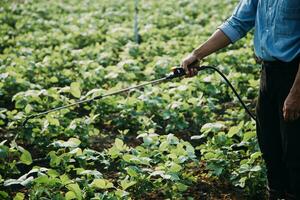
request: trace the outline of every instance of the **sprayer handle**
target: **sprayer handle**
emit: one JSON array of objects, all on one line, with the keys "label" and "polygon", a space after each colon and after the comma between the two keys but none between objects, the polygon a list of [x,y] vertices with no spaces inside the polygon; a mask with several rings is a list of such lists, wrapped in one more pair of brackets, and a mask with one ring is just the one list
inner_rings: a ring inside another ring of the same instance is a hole
[{"label": "sprayer handle", "polygon": [[[199,68],[200,64],[199,60],[195,60],[195,61],[188,65],[188,70],[190,71],[192,69],[197,69],[199,72],[200,68],[200,66]],[[186,74],[187,73],[183,74],[186,75]]]},{"label": "sprayer handle", "polygon": [[[184,76],[186,75],[186,73],[184,69],[185,68],[179,67],[173,67],[172,70],[172,72],[166,76],[167,79],[171,79]],[[199,66],[189,66],[189,68],[196,68],[199,72],[201,69],[201,67]]]}]

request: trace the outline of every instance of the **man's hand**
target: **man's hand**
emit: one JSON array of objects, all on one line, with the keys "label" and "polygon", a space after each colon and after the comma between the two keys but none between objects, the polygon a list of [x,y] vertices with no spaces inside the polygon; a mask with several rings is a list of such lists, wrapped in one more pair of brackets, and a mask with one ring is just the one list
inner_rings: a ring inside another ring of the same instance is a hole
[{"label": "man's hand", "polygon": [[185,70],[188,77],[191,77],[196,75],[198,70],[194,69],[190,69],[187,67],[197,65],[197,62],[201,60],[207,56],[217,51],[218,50],[223,48],[227,46],[231,43],[230,39],[220,30],[218,29],[212,35],[209,39],[193,51],[193,53],[188,56],[184,59],[183,60],[181,65]]},{"label": "man's hand", "polygon": [[295,78],[294,82],[289,94],[286,99],[284,103],[283,110],[283,114],[284,120],[288,121],[292,121],[297,120],[300,116],[300,62],[299,64],[298,71]]},{"label": "man's hand", "polygon": [[283,110],[283,114],[284,120],[288,121],[292,121],[297,120],[300,116],[300,93],[294,93],[290,92],[284,103]]},{"label": "man's hand", "polygon": [[200,62],[199,61],[196,55],[192,54],[191,54],[185,58],[182,62],[181,67],[184,68],[185,71],[188,77],[191,77],[197,75],[198,72],[197,69],[191,67],[191,65],[195,65]]}]

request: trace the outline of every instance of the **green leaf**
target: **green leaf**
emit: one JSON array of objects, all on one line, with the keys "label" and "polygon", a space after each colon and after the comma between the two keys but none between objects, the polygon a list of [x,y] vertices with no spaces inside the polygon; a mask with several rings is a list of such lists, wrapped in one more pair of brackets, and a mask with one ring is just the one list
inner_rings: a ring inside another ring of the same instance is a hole
[{"label": "green leaf", "polygon": [[118,150],[122,151],[124,148],[124,142],[118,138],[116,138],[115,141],[115,145]]},{"label": "green leaf", "polygon": [[183,192],[187,190],[188,188],[188,186],[184,184],[180,183],[176,183],[176,187],[177,187],[179,191]]},{"label": "green leaf", "polygon": [[112,157],[110,158],[114,158],[113,159],[118,157],[120,155],[120,151],[114,146],[109,149],[108,154]]},{"label": "green leaf", "polygon": [[217,158],[217,155],[211,152],[209,152],[205,154],[204,157],[204,158],[208,160]]},{"label": "green leaf", "polygon": [[51,169],[47,171],[47,174],[51,177],[58,177],[60,175],[56,170],[52,169]]},{"label": "green leaf", "polygon": [[75,193],[77,199],[81,200],[82,198],[82,193],[80,188],[78,184],[76,183],[72,183],[74,184],[70,184],[66,186],[66,188]]},{"label": "green leaf", "polygon": [[27,104],[25,108],[25,113],[27,114],[31,112],[33,108],[32,107],[30,104]]},{"label": "green leaf", "polygon": [[260,152],[256,152],[254,153],[250,156],[252,160],[253,159],[254,160],[262,156],[262,153]]},{"label": "green leaf", "polygon": [[151,159],[147,157],[134,157],[130,159],[130,161],[136,164],[150,165],[150,163]]},{"label": "green leaf", "polygon": [[21,162],[27,165],[30,165],[32,162],[32,158],[30,153],[26,150],[25,149],[22,153],[21,157],[20,158]]},{"label": "green leaf", "polygon": [[84,175],[92,175],[96,178],[98,178],[102,177],[102,175],[99,171],[95,170],[84,170],[76,173],[79,173],[77,174]]},{"label": "green leaf", "polygon": [[8,193],[4,191],[0,191],[0,198],[5,199],[9,199],[9,194]]},{"label": "green leaf", "polygon": [[216,123],[209,123],[205,124],[202,126],[200,131],[204,133],[213,132],[217,132],[226,127],[225,126],[223,123],[219,122],[214,122]]},{"label": "green leaf", "polygon": [[76,199],[76,194],[72,191],[68,191],[65,196],[66,200],[69,200]]},{"label": "green leaf", "polygon": [[207,168],[212,171],[214,175],[219,176],[223,173],[224,169],[224,168],[218,165],[216,165],[212,163],[211,163],[207,165]]},{"label": "green leaf", "polygon": [[171,173],[173,172],[167,174],[164,176],[170,176],[170,180],[176,182],[174,181],[179,181],[180,180],[179,176],[175,173]]},{"label": "green leaf", "polygon": [[242,165],[241,165],[239,169],[239,173],[243,173],[247,172],[251,170],[251,166],[248,164],[244,164]]},{"label": "green leaf", "polygon": [[58,78],[54,76],[52,77],[48,80],[52,83],[57,83],[58,82]]},{"label": "green leaf", "polygon": [[80,84],[79,82],[72,82],[70,86],[70,91],[73,96],[77,98],[80,98],[81,95]]},{"label": "green leaf", "polygon": [[239,133],[240,129],[240,127],[236,126],[234,126],[230,128],[228,133],[228,137],[232,137],[238,133]]},{"label": "green leaf", "polygon": [[189,157],[192,158],[196,158],[195,151],[194,147],[191,145],[187,145],[186,147],[186,151]]},{"label": "green leaf", "polygon": [[35,179],[34,180],[35,183],[40,183],[40,184],[49,182],[49,180],[48,176],[44,175],[43,175],[41,176],[40,176]]},{"label": "green leaf", "polygon": [[54,153],[56,152],[54,151],[49,152],[48,154],[50,157],[50,166],[52,167],[59,166],[60,163],[62,159]]},{"label": "green leaf", "polygon": [[79,139],[75,138],[70,138],[68,141],[69,144],[70,142],[73,146],[71,147],[76,147],[80,145],[81,143],[81,141]]},{"label": "green leaf", "polygon": [[236,185],[239,186],[243,188],[244,188],[247,180],[247,177],[243,177],[239,180],[239,184]]},{"label": "green leaf", "polygon": [[22,100],[17,100],[15,104],[15,107],[20,109],[24,108],[27,103],[28,102],[24,99],[20,99]]},{"label": "green leaf", "polygon": [[67,147],[75,148],[79,146],[81,142],[79,139],[75,138],[71,138],[67,141],[59,140],[52,143],[53,146],[56,147],[62,147],[66,148]]},{"label": "green leaf", "polygon": [[138,171],[139,171],[138,167],[134,166],[130,166],[126,168],[125,169],[129,175],[129,176],[134,177],[138,177],[139,175]]},{"label": "green leaf", "polygon": [[9,148],[8,147],[4,145],[0,145],[0,159],[5,159],[9,154]]},{"label": "green leaf", "polygon": [[245,142],[252,138],[256,136],[256,132],[254,131],[250,131],[252,132],[247,132],[244,134],[243,141]]},{"label": "green leaf", "polygon": [[47,119],[50,125],[59,126],[60,124],[58,119],[47,116]]},{"label": "green leaf", "polygon": [[115,190],[115,195],[118,197],[123,199],[123,197],[127,196],[131,193],[129,193],[123,190],[119,190],[119,188],[116,192]]},{"label": "green leaf", "polygon": [[250,171],[255,172],[262,170],[261,166],[257,165],[253,167],[250,169]]},{"label": "green leaf", "polygon": [[159,151],[164,152],[162,151],[167,151],[169,146],[168,142],[164,141],[160,144],[159,149]]},{"label": "green leaf", "polygon": [[167,136],[167,140],[169,144],[178,144],[179,142],[178,138],[176,137],[172,134],[168,134]]},{"label": "green leaf", "polygon": [[161,176],[163,179],[167,179],[168,180],[172,178],[172,176],[168,174],[161,174]]},{"label": "green leaf", "polygon": [[23,193],[18,192],[14,198],[13,200],[24,200],[25,196]]},{"label": "green leaf", "polygon": [[172,163],[169,168],[170,171],[173,172],[178,172],[183,168],[181,166],[173,162]]},{"label": "green leaf", "polygon": [[136,181],[130,181],[126,179],[124,181],[123,179],[120,183],[123,190],[125,190],[130,187],[136,184]]},{"label": "green leaf", "polygon": [[59,177],[61,181],[62,184],[64,185],[68,184],[72,182],[69,178],[68,175],[64,174]]},{"label": "green leaf", "polygon": [[106,189],[114,187],[112,183],[105,179],[94,179],[92,183],[91,184],[92,187],[102,189]]},{"label": "green leaf", "polygon": [[129,154],[124,154],[122,157],[124,161],[129,162],[130,162],[133,157],[134,159],[134,156]]}]

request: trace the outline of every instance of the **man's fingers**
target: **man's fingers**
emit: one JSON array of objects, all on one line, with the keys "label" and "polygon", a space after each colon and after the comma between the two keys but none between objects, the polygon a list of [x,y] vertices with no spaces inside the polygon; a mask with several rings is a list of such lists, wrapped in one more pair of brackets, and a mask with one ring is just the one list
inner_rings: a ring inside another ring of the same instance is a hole
[{"label": "man's fingers", "polygon": [[294,121],[298,119],[299,115],[297,112],[293,111],[291,114],[291,116],[290,121]]},{"label": "man's fingers", "polygon": [[188,57],[184,59],[181,65],[181,67],[185,70],[186,74],[187,77],[191,77],[197,74],[197,70],[192,67],[195,66],[198,62],[197,57],[193,55],[189,55]]},{"label": "man's fingers", "polygon": [[295,119],[295,113],[291,111],[288,116],[288,121],[294,121]]},{"label": "man's fingers", "polygon": [[286,121],[288,122],[293,120],[293,116],[291,114],[287,113],[285,120]]},{"label": "man's fingers", "polygon": [[288,114],[285,112],[284,111],[283,116],[284,120],[287,121],[288,121]]},{"label": "man's fingers", "polygon": [[194,68],[192,67],[188,67],[189,74],[188,72],[189,77],[195,76],[196,74],[196,72]]},{"label": "man's fingers", "polygon": [[191,69],[193,73],[193,76],[197,75],[198,71],[196,68],[192,67]]},{"label": "man's fingers", "polygon": [[291,121],[292,120],[293,121],[297,119],[297,113],[295,112],[293,112],[292,117]]},{"label": "man's fingers", "polygon": [[190,76],[190,73],[188,68],[188,64],[185,60],[182,64],[182,68],[184,69],[187,76]]},{"label": "man's fingers", "polygon": [[295,111],[294,114],[294,119],[292,120],[297,120],[298,119],[300,115],[299,111]]},{"label": "man's fingers", "polygon": [[286,106],[285,104],[283,107],[283,116],[285,121],[290,121],[291,119],[291,112],[290,111]]},{"label": "man's fingers", "polygon": [[285,104],[284,103],[283,110],[283,117],[285,121],[288,121],[289,119],[289,114]]},{"label": "man's fingers", "polygon": [[291,109],[285,108],[283,110],[283,116],[285,121],[292,121],[296,120],[300,117],[300,113],[297,111]]}]

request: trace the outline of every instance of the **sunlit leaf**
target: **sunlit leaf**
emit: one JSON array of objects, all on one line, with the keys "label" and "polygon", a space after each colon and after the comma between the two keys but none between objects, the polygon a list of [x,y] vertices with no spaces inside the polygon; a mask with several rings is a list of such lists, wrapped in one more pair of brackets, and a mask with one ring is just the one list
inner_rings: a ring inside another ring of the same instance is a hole
[{"label": "sunlit leaf", "polygon": [[70,86],[70,91],[73,96],[77,98],[80,98],[81,94],[80,83],[78,82],[72,82]]},{"label": "sunlit leaf", "polygon": [[80,200],[82,199],[82,193],[80,188],[78,184],[76,183],[72,183],[74,184],[69,184],[65,187],[68,189],[73,192],[74,192],[74,195],[75,193],[77,199]]},{"label": "sunlit leaf", "polygon": [[21,157],[20,158],[21,162],[27,165],[30,165],[32,162],[32,158],[30,153],[26,150],[25,149],[22,153]]},{"label": "sunlit leaf", "polygon": [[25,196],[25,194],[23,193],[18,192],[14,198],[13,200],[24,200]]}]

